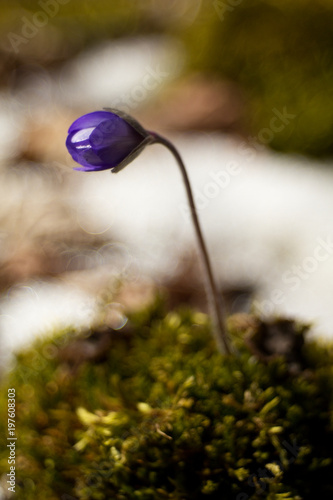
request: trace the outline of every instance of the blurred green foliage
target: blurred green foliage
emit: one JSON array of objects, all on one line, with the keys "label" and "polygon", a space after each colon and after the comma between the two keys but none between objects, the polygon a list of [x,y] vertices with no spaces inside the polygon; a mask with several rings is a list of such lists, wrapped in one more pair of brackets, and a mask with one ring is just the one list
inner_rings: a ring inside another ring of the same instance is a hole
[{"label": "blurred green foliage", "polygon": [[[16,498],[27,500],[74,500],[140,499],[144,500],[183,499],[261,499],[307,499],[332,497],[332,465],[333,421],[332,417],[333,351],[314,342],[306,343],[302,354],[304,371],[292,374],[284,358],[277,358],[265,364],[256,360],[244,345],[242,330],[230,328],[240,351],[239,357],[224,358],[215,350],[206,315],[183,310],[165,314],[161,302],[157,301],[153,306],[132,317],[127,331],[112,332],[112,347],[105,353],[105,359],[94,362],[65,357],[66,346],[78,338],[75,332],[60,332],[50,340],[39,342],[32,348],[18,355],[16,367],[4,382],[1,394],[1,439],[6,440],[6,399],[8,387],[15,387],[17,396],[17,431]],[[3,474],[8,468],[6,447],[2,446],[0,465]]]},{"label": "blurred green foliage", "polygon": [[286,108],[288,112],[297,116],[290,125],[270,139],[270,145],[276,149],[316,155],[333,154],[333,0],[312,1],[308,0],[215,0],[211,2],[203,2],[201,14],[195,23],[184,34],[190,56],[190,67],[194,69],[229,78],[240,85],[244,92],[248,102],[246,117],[248,129],[256,135],[263,129],[268,127],[275,108],[281,111]]},{"label": "blurred green foliage", "polygon": [[[20,35],[25,24],[29,21],[37,26],[41,23],[41,28],[49,38],[53,38],[52,28],[56,28],[60,36],[66,41],[69,54],[71,53],[72,46],[81,48],[96,41],[121,36],[129,36],[140,33],[151,32],[158,28],[158,24],[152,16],[149,8],[150,2],[146,0],[136,3],[129,0],[120,0],[113,2],[105,0],[14,0],[10,2],[2,2],[0,18],[0,24],[2,35],[2,47],[9,46],[6,34],[12,32]],[[45,13],[47,21],[43,27],[43,17],[38,18],[38,13]]]},{"label": "blurred green foliage", "polygon": [[[245,132],[276,149],[319,156],[332,155],[333,148],[333,0],[244,0],[203,0],[194,4],[189,0],[171,1],[167,3],[162,0],[142,0],[136,3],[129,0],[110,1],[104,0],[69,0],[63,4],[55,0],[14,0],[10,2],[2,2],[0,18],[1,47],[10,48],[8,33],[20,34],[26,19],[33,20],[33,16],[43,10],[42,5],[48,5],[57,10],[55,15],[49,15],[47,25],[39,31],[40,43],[22,44],[14,56],[33,60],[41,50],[41,60],[54,57],[56,51],[61,60],[100,40],[110,38],[156,32],[172,34],[185,42],[188,55],[187,71],[197,71],[231,80],[240,86],[245,97],[244,126]],[[281,112],[285,109],[296,117],[290,125],[277,133],[267,132],[276,109]]]}]

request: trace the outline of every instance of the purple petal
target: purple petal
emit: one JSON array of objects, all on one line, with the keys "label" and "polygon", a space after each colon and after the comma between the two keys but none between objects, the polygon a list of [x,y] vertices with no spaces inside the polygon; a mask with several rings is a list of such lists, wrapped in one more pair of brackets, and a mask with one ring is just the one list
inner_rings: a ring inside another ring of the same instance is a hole
[{"label": "purple petal", "polygon": [[83,141],[80,143],[73,143],[72,141],[73,135],[77,132],[74,132],[67,137],[66,144],[67,148],[73,159],[78,163],[84,167],[88,168],[102,166],[103,162],[99,157],[92,149],[88,141]]},{"label": "purple petal", "polygon": [[114,119],[104,121],[97,126],[92,132],[90,136],[90,144],[95,149],[103,149],[107,147],[110,147],[116,144],[124,144],[124,149],[129,150],[135,147],[143,141],[144,137],[140,134],[130,125],[124,120],[118,116],[114,116]]},{"label": "purple petal", "polygon": [[102,158],[99,151],[97,152],[92,149],[87,149],[80,151],[79,155],[80,157],[80,162],[83,166],[100,167],[110,168],[114,166],[115,166],[114,162],[108,160],[110,159],[106,158]]},{"label": "purple petal", "polygon": [[68,131],[68,134],[82,129],[94,127],[98,126],[101,122],[109,119],[113,119],[117,115],[108,111],[94,111],[96,112],[89,113],[82,116],[73,122]]},{"label": "purple petal", "polygon": [[66,142],[66,146],[69,151],[72,155],[77,153],[78,152],[83,149],[91,148],[90,144],[89,139],[83,140],[77,143],[74,139],[73,141],[74,136],[78,133],[74,132],[67,137]]},{"label": "purple petal", "polygon": [[[88,148],[91,148],[89,141],[84,141],[81,143],[74,143],[72,142],[72,138],[75,133],[75,132],[68,136],[66,142],[66,146],[69,152],[74,160],[75,161],[83,165],[82,160],[82,151]],[[84,166],[91,166],[85,162]]]},{"label": "purple petal", "polygon": [[131,145],[129,148],[126,144],[122,143],[122,144],[115,143],[110,147],[98,150],[98,157],[102,160],[104,164],[108,164],[112,167],[116,167],[120,163],[134,150],[136,146]]},{"label": "purple petal", "polygon": [[110,120],[103,122],[92,131],[89,139],[93,150],[102,159],[104,163],[115,167],[121,162],[144,141],[144,137],[140,134],[124,120],[116,116],[116,120]]},{"label": "purple petal", "polygon": [[109,169],[110,170],[111,170],[110,167],[85,167],[81,166],[83,167],[75,167],[72,169],[78,171],[91,172],[95,172]]},{"label": "purple petal", "polygon": [[89,144],[89,139],[91,134],[94,129],[94,127],[89,127],[91,128],[80,129],[82,130],[74,131],[71,135],[72,137],[71,142],[73,143],[80,144],[85,143]]}]

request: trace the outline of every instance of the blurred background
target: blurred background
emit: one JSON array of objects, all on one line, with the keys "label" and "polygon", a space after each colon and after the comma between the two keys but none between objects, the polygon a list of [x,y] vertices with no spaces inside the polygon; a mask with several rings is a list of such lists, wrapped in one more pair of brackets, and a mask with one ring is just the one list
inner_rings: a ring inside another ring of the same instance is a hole
[{"label": "blurred background", "polygon": [[332,338],[333,256],[333,0],[260,0],[149,0],[112,2],[99,0],[0,0],[0,193],[0,329],[1,357],[34,336],[61,325],[87,326],[103,311],[103,321],[117,329],[126,323],[126,310],[145,306],[159,289],[167,291],[170,307],[183,303],[205,310],[202,277],[197,261],[195,239],[181,178],[171,155],[159,145],[147,149],[129,167],[116,176],[106,172],[88,174],[72,171],[74,163],[64,147],[69,125],[82,114],[106,107],[116,107],[134,115],[146,128],[166,135],[178,147],[188,168],[199,213],[219,285],[225,297],[229,313],[254,311],[263,316],[280,314],[313,323],[314,334]]}]

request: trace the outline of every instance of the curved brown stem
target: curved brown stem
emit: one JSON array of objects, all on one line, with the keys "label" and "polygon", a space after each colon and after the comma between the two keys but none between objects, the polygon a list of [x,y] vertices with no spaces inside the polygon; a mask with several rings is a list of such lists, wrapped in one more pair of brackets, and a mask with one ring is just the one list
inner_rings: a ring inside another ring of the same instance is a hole
[{"label": "curved brown stem", "polygon": [[165,138],[154,132],[149,132],[154,139],[151,144],[158,143],[163,145],[172,153],[176,160],[181,171],[190,207],[192,219],[195,229],[199,245],[200,252],[205,270],[206,278],[206,284],[208,299],[213,317],[214,323],[214,333],[217,346],[220,352],[230,354],[231,352],[227,335],[224,307],[215,282],[209,257],[198,218],[192,191],[186,169],[181,157],[174,145]]}]

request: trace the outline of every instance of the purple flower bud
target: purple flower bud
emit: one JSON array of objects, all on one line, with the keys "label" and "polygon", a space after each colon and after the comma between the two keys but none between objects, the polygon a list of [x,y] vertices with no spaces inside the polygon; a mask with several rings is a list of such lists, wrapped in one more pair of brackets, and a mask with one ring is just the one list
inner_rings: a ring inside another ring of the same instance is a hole
[{"label": "purple flower bud", "polygon": [[117,110],[108,110],[96,111],[82,116],[75,121],[69,128],[66,142],[66,146],[73,159],[83,167],[76,167],[76,170],[87,171],[99,171],[109,169],[116,173],[133,160],[143,149],[148,144],[155,139],[132,118]]}]

